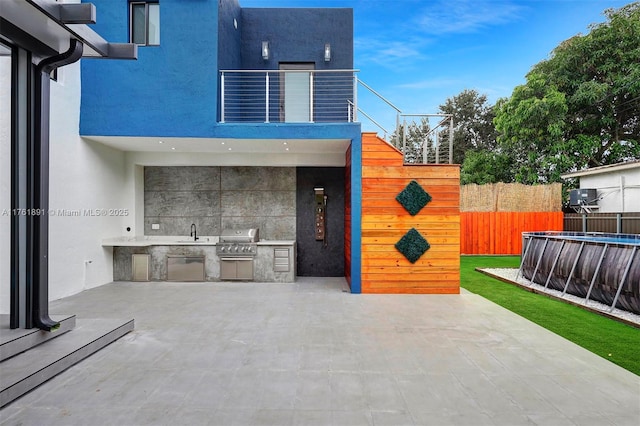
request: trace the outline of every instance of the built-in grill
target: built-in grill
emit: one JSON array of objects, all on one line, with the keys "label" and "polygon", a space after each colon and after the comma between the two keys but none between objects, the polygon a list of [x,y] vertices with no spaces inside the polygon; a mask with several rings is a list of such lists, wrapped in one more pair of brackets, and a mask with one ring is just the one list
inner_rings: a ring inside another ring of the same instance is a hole
[{"label": "built-in grill", "polygon": [[216,253],[220,259],[220,280],[253,280],[254,275],[253,270],[253,262],[257,252],[257,243],[259,240],[259,229],[255,228],[250,228],[246,229],[226,229],[221,232],[219,241],[216,245]]},{"label": "built-in grill", "polygon": [[252,257],[256,255],[256,244],[259,240],[259,229],[255,228],[250,228],[248,229],[229,229],[223,230],[220,236],[219,241],[216,245],[216,254],[221,257],[224,256],[228,256],[239,257],[237,256]]}]

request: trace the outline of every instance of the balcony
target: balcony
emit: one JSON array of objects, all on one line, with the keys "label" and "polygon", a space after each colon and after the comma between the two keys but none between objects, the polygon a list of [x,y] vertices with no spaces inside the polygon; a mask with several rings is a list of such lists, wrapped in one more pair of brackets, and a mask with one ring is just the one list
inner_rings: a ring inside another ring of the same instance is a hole
[{"label": "balcony", "polygon": [[357,85],[357,70],[228,70],[220,71],[221,86],[220,105],[220,123],[343,123],[356,121],[357,101],[356,91]]}]

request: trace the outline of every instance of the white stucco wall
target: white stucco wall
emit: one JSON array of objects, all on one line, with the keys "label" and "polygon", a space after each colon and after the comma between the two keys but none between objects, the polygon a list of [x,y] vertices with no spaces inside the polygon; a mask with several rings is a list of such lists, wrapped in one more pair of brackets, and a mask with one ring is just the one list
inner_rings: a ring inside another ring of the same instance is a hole
[{"label": "white stucco wall", "polygon": [[638,167],[604,173],[580,176],[580,188],[594,188],[598,190],[598,197],[601,198],[598,202],[599,208],[597,212],[607,213],[614,212],[640,212],[640,163]]},{"label": "white stucco wall", "polygon": [[[59,69],[59,82],[51,82],[50,173],[49,294],[51,300],[71,295],[86,289],[112,282],[113,273],[112,249],[101,247],[101,239],[124,234],[123,230],[130,218],[124,213],[126,196],[123,190],[126,186],[125,153],[99,144],[83,140],[79,135],[80,89],[80,64],[76,63]],[[10,79],[4,61],[0,59],[0,101],[3,105],[0,116],[0,211],[10,208],[10,122],[4,103],[10,99]],[[0,313],[9,313],[9,300],[10,216],[0,215],[1,234],[0,239]]]},{"label": "white stucco wall", "polygon": [[10,157],[11,150],[10,143],[11,128],[10,124],[11,110],[11,58],[6,56],[0,56],[0,313],[8,313],[10,304],[10,216],[9,211],[11,206],[10,193],[11,182]]},{"label": "white stucco wall", "polygon": [[101,239],[122,234],[122,228],[130,212],[125,212],[123,188],[126,180],[124,158],[124,153],[80,138],[79,133],[80,99],[80,64],[76,63],[63,68],[58,82],[52,83],[51,92],[50,206],[51,210],[50,218],[49,275],[50,285],[49,292],[51,300],[74,294],[88,288],[99,286],[112,281],[113,273],[112,249],[101,247]]}]

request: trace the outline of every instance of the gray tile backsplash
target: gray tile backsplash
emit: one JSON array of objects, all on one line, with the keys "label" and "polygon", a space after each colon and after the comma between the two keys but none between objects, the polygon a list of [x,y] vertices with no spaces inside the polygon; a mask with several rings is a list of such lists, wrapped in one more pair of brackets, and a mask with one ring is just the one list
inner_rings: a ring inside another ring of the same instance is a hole
[{"label": "gray tile backsplash", "polygon": [[220,167],[185,166],[179,167],[145,167],[145,191],[178,191],[182,190],[191,191],[211,191],[220,189]]},{"label": "gray tile backsplash", "polygon": [[[145,235],[166,235],[189,236],[191,224],[194,223],[197,227],[197,235],[215,236],[220,234],[220,216],[213,216],[209,217],[199,216],[173,217],[145,217]],[[160,230],[151,230],[151,224],[160,224]]]},{"label": "gray tile backsplash", "polygon": [[296,175],[295,168],[271,167],[223,167],[221,170],[221,187],[225,190],[238,190],[242,191],[250,189],[264,191],[288,191],[295,190],[296,184]]},{"label": "gray tile backsplash", "polygon": [[[199,235],[219,235],[221,229],[229,227],[259,227],[261,239],[278,240],[296,240],[296,169],[292,167],[283,168],[275,167],[254,167],[154,166],[145,168],[144,178],[145,184],[144,202],[145,214],[145,235],[189,235],[191,223],[196,224]],[[160,224],[160,230],[152,230],[152,224]]]},{"label": "gray tile backsplash", "polygon": [[241,191],[234,190],[232,191],[222,191],[221,203],[222,207],[221,212],[222,216],[265,216],[270,217],[291,216],[295,217],[295,211],[296,205],[295,198],[296,194],[295,191]]},{"label": "gray tile backsplash", "polygon": [[259,228],[260,236],[261,239],[277,240],[295,240],[296,224],[296,220],[295,216],[266,217],[266,216],[259,217],[237,216],[222,216],[222,228]]},{"label": "gray tile backsplash", "polygon": [[220,191],[185,191],[145,191],[145,216],[171,216],[175,217],[190,216],[198,216],[207,217],[220,215]]}]

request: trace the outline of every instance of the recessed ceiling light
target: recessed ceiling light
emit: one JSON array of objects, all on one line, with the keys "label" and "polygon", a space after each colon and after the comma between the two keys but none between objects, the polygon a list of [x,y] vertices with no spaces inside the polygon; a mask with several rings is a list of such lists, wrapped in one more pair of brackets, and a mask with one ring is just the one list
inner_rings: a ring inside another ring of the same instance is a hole
[{"label": "recessed ceiling light", "polygon": [[287,145],[287,142],[283,142],[283,145]]},{"label": "recessed ceiling light", "polygon": [[163,144],[164,142],[160,140],[161,141],[158,141],[159,144]]},{"label": "recessed ceiling light", "polygon": [[233,148],[228,148],[229,151],[233,150],[231,149]]},{"label": "recessed ceiling light", "polygon": [[176,148],[175,147],[171,147],[171,150],[176,150]]},{"label": "recessed ceiling light", "polygon": [[286,151],[289,151],[289,148],[287,146]]},{"label": "recessed ceiling light", "polygon": [[221,145],[225,145],[225,142],[221,142]]}]

